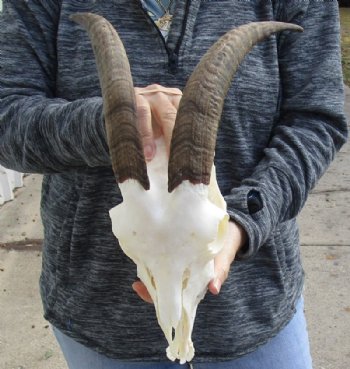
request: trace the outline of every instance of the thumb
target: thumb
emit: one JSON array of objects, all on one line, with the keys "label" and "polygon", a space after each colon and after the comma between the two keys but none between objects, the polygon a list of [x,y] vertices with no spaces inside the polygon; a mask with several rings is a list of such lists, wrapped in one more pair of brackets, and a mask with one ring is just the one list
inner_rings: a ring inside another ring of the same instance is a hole
[{"label": "thumb", "polygon": [[215,275],[214,279],[210,282],[208,288],[211,293],[215,295],[218,295],[220,291],[223,284],[227,278],[228,276],[230,265],[224,265],[226,266],[221,266],[219,269],[216,265],[215,268]]},{"label": "thumb", "polygon": [[215,295],[219,294],[221,288],[223,284],[227,278],[230,270],[231,265],[235,257],[237,252],[242,245],[246,242],[247,237],[245,232],[241,226],[236,223],[230,221],[227,228],[223,248],[215,258],[214,261],[215,268],[214,272],[215,278],[209,283],[208,288],[211,293]]},{"label": "thumb", "polygon": [[139,297],[146,302],[151,303],[153,303],[153,301],[145,285],[140,281],[135,281],[132,285],[132,289],[136,292]]}]

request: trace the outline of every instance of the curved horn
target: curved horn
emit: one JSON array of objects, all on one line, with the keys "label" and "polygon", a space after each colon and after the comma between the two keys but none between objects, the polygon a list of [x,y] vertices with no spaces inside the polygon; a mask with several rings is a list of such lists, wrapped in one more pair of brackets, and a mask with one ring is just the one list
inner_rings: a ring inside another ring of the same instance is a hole
[{"label": "curved horn", "polygon": [[213,163],[217,132],[225,98],[239,64],[254,45],[275,32],[286,30],[303,31],[301,27],[293,24],[278,22],[254,22],[239,27],[230,31],[220,38],[205,54],[193,72],[184,89],[178,112],[172,137],[168,171],[168,188],[169,192],[173,191],[182,181],[187,180],[195,184],[201,183],[209,184],[211,170]]},{"label": "curved horn", "polygon": [[104,113],[108,144],[114,173],[117,181],[121,183],[128,179],[136,179],[147,191],[149,188],[149,182],[141,140],[136,124],[137,122],[135,96],[133,83],[128,60],[123,44],[113,26],[105,19],[98,15],[90,13],[76,13],[69,18],[74,21],[83,26],[87,31],[91,41],[95,56],[102,92]]}]

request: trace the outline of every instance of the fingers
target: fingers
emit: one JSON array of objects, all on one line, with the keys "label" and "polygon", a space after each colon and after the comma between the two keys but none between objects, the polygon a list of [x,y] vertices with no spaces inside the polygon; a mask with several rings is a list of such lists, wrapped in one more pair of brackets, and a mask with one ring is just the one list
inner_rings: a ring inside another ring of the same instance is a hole
[{"label": "fingers", "polygon": [[137,281],[132,284],[132,286],[133,290],[137,293],[140,298],[146,302],[151,303],[153,303],[153,301],[145,285],[140,281]]},{"label": "fingers", "polygon": [[230,221],[228,225],[223,248],[220,252],[215,258],[214,263],[214,269],[215,276],[213,280],[209,283],[208,288],[211,293],[215,295],[219,294],[220,291],[223,284],[228,277],[231,265],[239,249],[245,244],[247,240],[247,236],[245,230],[238,224],[232,221]]},{"label": "fingers", "polygon": [[157,84],[153,84],[143,88],[137,88],[139,89],[138,93],[143,95],[161,92],[163,92],[169,95],[180,95],[181,97],[182,93],[181,90],[177,88],[171,88],[165,87]]},{"label": "fingers", "polygon": [[161,134],[165,137],[164,138],[168,153],[170,152],[170,144],[176,116],[182,94],[181,90],[174,88],[168,88],[156,84],[141,88],[135,88],[139,128],[142,138],[146,160],[152,160],[155,154],[156,149],[154,139]]},{"label": "fingers", "polygon": [[164,137],[168,153],[169,155],[170,150],[170,146],[173,128],[174,128],[177,111],[177,108],[173,104],[172,100],[166,94],[162,93],[157,96],[157,99],[152,106],[152,113],[154,118],[157,125],[161,130]]},{"label": "fingers", "polygon": [[144,150],[145,159],[149,161],[152,160],[155,154],[155,145],[153,136],[152,121],[151,107],[146,98],[136,93],[137,116],[138,120],[138,128],[141,135],[142,142]]},{"label": "fingers", "polygon": [[182,92],[180,89],[176,88],[170,88],[162,86],[157,84],[153,84],[148,86],[144,88],[138,88],[138,93],[145,96],[146,95],[150,95],[150,98],[156,98],[164,94],[174,107],[178,110],[179,104],[182,97]]},{"label": "fingers", "polygon": [[215,295],[218,295],[220,291],[223,284],[227,278],[229,273],[230,265],[228,265],[228,263],[220,261],[215,261],[215,278],[209,283],[208,288],[211,293]]},{"label": "fingers", "polygon": [[181,95],[173,95],[171,99],[172,103],[176,109],[177,111],[179,107],[179,105],[182,97],[182,93]]}]

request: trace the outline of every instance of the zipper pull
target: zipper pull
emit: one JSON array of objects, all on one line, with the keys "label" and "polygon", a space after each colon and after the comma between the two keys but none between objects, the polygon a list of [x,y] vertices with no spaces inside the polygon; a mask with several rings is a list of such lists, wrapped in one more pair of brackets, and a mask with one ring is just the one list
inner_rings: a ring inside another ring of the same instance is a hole
[{"label": "zipper pull", "polygon": [[171,74],[176,74],[178,70],[178,56],[175,52],[171,52],[169,53],[168,64],[168,69]]}]

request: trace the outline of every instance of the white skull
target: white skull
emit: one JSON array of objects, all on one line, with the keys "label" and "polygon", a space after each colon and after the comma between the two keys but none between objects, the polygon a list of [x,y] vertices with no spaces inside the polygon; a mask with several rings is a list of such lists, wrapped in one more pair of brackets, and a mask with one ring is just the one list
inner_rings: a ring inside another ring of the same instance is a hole
[{"label": "white skull", "polygon": [[186,180],[172,192],[168,194],[168,159],[164,142],[161,138],[157,143],[156,157],[146,165],[150,183],[150,190],[146,191],[136,180],[129,180],[119,184],[123,197],[123,202],[110,211],[113,231],[126,255],[130,257],[137,265],[138,276],[147,288],[154,302],[158,321],[169,344],[167,355],[170,360],[179,359],[181,364],[193,359],[194,349],[191,337],[197,306],[206,293],[208,284],[214,275],[214,258],[222,248],[228,221],[225,202],[219,190],[213,168],[209,187],[202,184],[194,185]]}]

